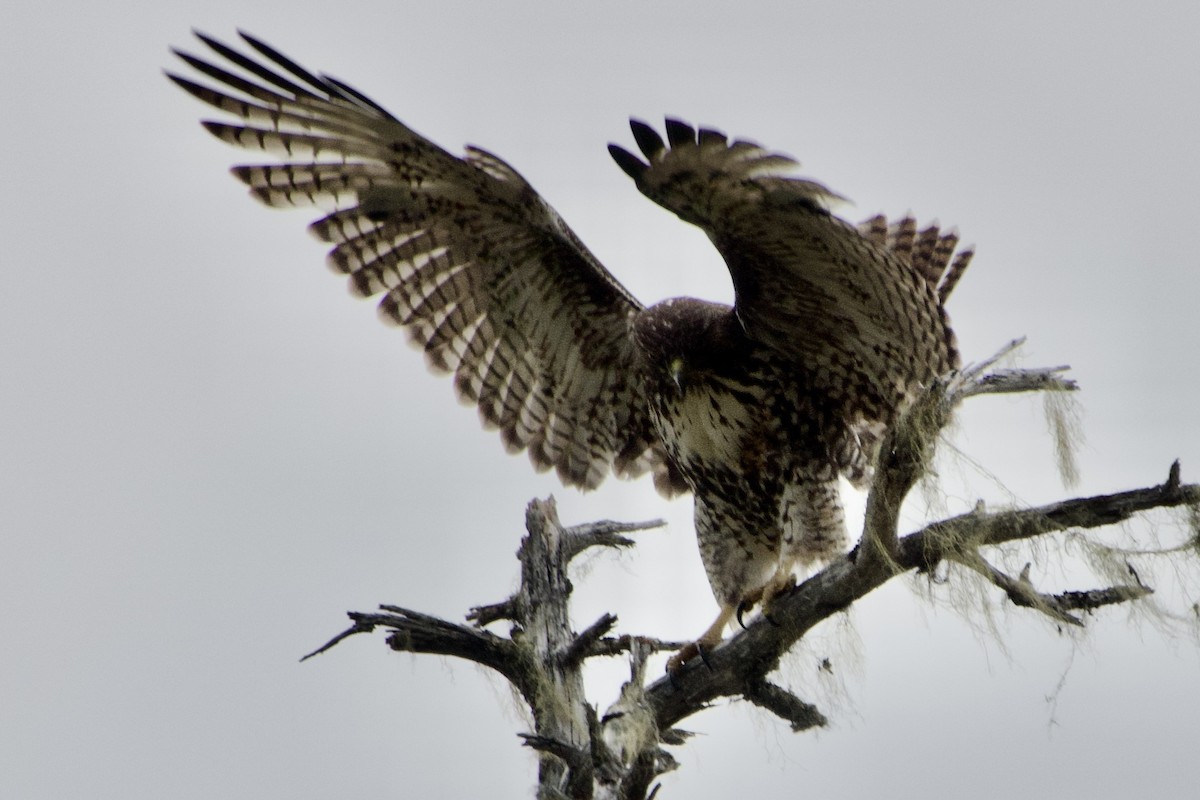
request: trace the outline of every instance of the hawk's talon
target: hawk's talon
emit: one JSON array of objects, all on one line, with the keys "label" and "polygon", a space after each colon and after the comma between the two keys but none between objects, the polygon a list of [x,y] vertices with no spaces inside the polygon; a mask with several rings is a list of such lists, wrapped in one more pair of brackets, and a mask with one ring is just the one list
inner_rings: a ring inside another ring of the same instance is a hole
[{"label": "hawk's talon", "polygon": [[743,630],[748,629],[748,627],[745,623],[743,617],[744,613],[748,611],[753,607],[753,603],[744,601],[743,603],[739,605],[735,613],[736,621]]},{"label": "hawk's talon", "polygon": [[771,612],[776,599],[796,586],[796,576],[789,571],[781,580],[778,576],[763,589],[761,603],[762,615],[771,625],[778,628],[783,626]]},{"label": "hawk's talon", "polygon": [[714,668],[709,660],[707,652],[704,646],[701,642],[696,642],[696,648],[697,654],[702,662],[709,672],[715,672]]}]

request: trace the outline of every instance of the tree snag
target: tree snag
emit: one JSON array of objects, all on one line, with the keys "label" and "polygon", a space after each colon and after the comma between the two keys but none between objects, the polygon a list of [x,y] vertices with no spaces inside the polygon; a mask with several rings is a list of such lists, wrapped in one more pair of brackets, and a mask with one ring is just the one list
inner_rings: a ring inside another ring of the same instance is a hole
[{"label": "tree snag", "polygon": [[[675,726],[722,698],[743,699],[774,714],[799,732],[828,723],[820,710],[768,678],[784,654],[815,625],[845,609],[895,576],[913,571],[933,573],[943,562],[961,565],[998,587],[1015,605],[1038,612],[1059,624],[1081,627],[1086,615],[1109,605],[1136,601],[1154,593],[1126,561],[1130,583],[1052,593],[1039,590],[1031,581],[1029,564],[1015,578],[992,564],[985,555],[991,547],[1059,532],[1082,532],[1119,523],[1149,509],[1187,507],[1192,522],[1189,542],[1165,552],[1195,559],[1200,553],[1200,485],[1181,483],[1179,462],[1173,463],[1163,484],[1123,492],[1070,499],[1036,508],[988,511],[982,506],[900,536],[897,519],[906,495],[925,472],[935,444],[954,408],[966,398],[980,394],[1076,390],[1074,382],[1061,376],[1066,367],[1029,370],[990,370],[996,361],[1021,343],[1017,340],[983,364],[966,368],[930,389],[886,439],[867,503],[862,539],[854,549],[774,600],[770,620],[760,617],[679,672],[647,682],[647,659],[656,652],[677,650],[686,643],[614,632],[618,618],[606,613],[578,633],[570,627],[568,568],[573,558],[593,546],[627,548],[634,544],[625,534],[661,526],[662,522],[624,523],[607,521],[570,527],[561,526],[553,499],[531,501],[526,512],[526,534],[519,549],[520,586],[511,597],[470,610],[466,626],[389,604],[372,613],[349,612],[354,625],[305,658],[322,653],[351,635],[385,629],[392,650],[459,657],[489,667],[509,681],[529,707],[535,730],[519,736],[539,754],[538,797],[644,799],[657,793],[656,777],[679,766],[665,747],[683,745],[688,734]],[[589,658],[625,655],[630,661],[630,679],[603,713],[585,695],[582,668]],[[493,633],[486,626],[506,621],[512,624],[507,636]]]}]

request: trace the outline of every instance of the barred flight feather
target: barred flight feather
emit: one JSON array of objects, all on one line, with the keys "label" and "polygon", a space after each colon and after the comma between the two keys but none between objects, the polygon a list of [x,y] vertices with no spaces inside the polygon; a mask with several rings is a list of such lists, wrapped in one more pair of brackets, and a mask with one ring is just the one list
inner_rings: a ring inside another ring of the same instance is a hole
[{"label": "barred flight feather", "polygon": [[[205,121],[210,133],[229,143],[282,157],[285,164],[236,166],[234,173],[264,204],[322,206],[330,212],[309,227],[317,237],[334,245],[327,259],[332,270],[348,275],[353,294],[379,297],[382,317],[405,328],[433,369],[452,374],[459,398],[477,405],[484,425],[499,427],[505,447],[528,450],[536,467],[556,467],[567,484],[595,487],[610,468],[653,467],[650,423],[639,388],[628,385],[635,367],[627,320],[641,308],[608,274],[514,169],[493,154],[472,146],[458,159],[409,129],[347,84],[309,72],[254,37],[244,37],[269,65],[204,35],[205,44],[250,78],[184,52],[179,57],[223,88],[208,87],[186,78],[171,76],[188,93],[240,122]],[[604,408],[605,404],[634,404],[635,410]],[[620,387],[605,395],[601,387]]]},{"label": "barred flight feather", "polygon": [[856,229],[829,214],[828,205],[839,197],[820,184],[780,174],[795,163],[746,142],[735,142],[721,152],[719,137],[707,134],[703,146],[684,124],[668,121],[669,146],[647,125],[634,120],[630,129],[648,164],[613,144],[610,148],[619,165],[632,176],[642,192],[682,218],[703,228],[724,256],[733,279],[738,314],[749,334],[812,375],[817,388],[847,401],[843,412],[848,423],[867,418],[888,424],[923,385],[957,364],[958,355],[940,303],[969,261],[962,254],[950,262],[958,241],[956,234],[942,234],[935,224],[919,232],[915,219],[907,216],[889,225],[882,215],[869,219]]}]

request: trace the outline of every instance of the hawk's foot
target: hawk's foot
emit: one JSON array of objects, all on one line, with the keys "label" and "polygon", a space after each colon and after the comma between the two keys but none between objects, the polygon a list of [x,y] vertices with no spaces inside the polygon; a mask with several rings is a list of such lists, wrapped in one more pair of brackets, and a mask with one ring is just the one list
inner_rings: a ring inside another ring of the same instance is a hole
[{"label": "hawk's foot", "polygon": [[668,659],[666,669],[669,676],[673,676],[679,672],[687,662],[698,656],[707,668],[712,672],[712,666],[707,657],[707,650],[712,647],[698,640],[686,645]]},{"label": "hawk's foot", "polygon": [[756,604],[760,605],[763,617],[774,626],[778,627],[780,623],[771,615],[771,605],[774,599],[781,593],[793,588],[796,584],[796,579],[790,568],[785,571],[781,567],[764,586],[745,595],[737,606],[735,617],[738,623],[743,629],[747,627],[743,618]]},{"label": "hawk's foot", "polygon": [[[761,590],[742,600],[736,611],[735,617],[740,627],[744,630],[748,628],[743,618],[745,614],[752,610],[759,601]],[[768,622],[777,627],[780,625],[775,619],[770,616],[769,611],[764,604],[763,611],[763,616]]]},{"label": "hawk's foot", "polygon": [[788,591],[796,586],[796,577],[790,570],[786,573],[777,573],[767,585],[763,588],[760,602],[763,616],[773,625],[777,627],[781,624],[771,615],[773,602],[780,594]]},{"label": "hawk's foot", "polygon": [[708,668],[712,669],[706,651],[714,648],[722,641],[724,630],[730,620],[734,615],[736,607],[731,604],[724,604],[721,609],[715,621],[698,639],[682,648],[668,659],[666,667],[667,673],[672,676],[679,672],[687,663],[698,656]]}]

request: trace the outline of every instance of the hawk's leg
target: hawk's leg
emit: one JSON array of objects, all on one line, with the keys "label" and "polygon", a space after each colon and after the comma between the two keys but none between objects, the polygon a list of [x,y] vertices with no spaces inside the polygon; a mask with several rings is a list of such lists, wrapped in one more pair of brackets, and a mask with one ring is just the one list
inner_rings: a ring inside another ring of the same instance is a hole
[{"label": "hawk's leg", "polygon": [[705,651],[716,647],[722,640],[725,628],[733,617],[738,607],[734,604],[723,604],[715,621],[698,639],[684,647],[668,659],[666,668],[668,673],[675,674],[689,661],[698,656],[704,659]]},{"label": "hawk's leg", "polygon": [[778,569],[762,590],[760,599],[762,614],[773,624],[779,625],[771,616],[771,607],[774,600],[779,594],[793,588],[796,584],[796,578],[793,571],[795,562],[795,558],[784,557],[781,561]]},{"label": "hawk's leg", "polygon": [[720,643],[725,629],[750,594],[750,605],[762,596],[762,588],[779,566],[780,548],[777,526],[777,503],[771,491],[732,479],[727,492],[705,494],[698,491],[695,497],[695,522],[700,553],[715,597],[720,606],[718,617],[698,639],[675,654],[668,662],[668,671],[674,673],[692,659]]}]

